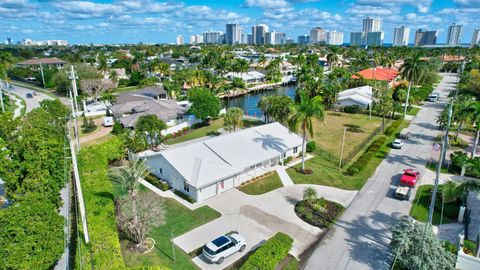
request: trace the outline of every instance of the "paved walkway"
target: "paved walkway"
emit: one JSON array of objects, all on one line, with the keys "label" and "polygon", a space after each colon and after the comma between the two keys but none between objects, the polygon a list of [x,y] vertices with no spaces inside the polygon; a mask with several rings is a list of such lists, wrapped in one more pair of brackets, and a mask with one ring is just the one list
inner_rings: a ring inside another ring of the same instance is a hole
[{"label": "paved walkway", "polygon": [[[95,119],[94,120],[95,124],[100,127],[97,130],[90,134],[80,137],[80,143],[84,143],[97,140],[98,139],[108,135],[112,130],[113,127],[104,127],[103,124],[103,117]],[[78,119],[79,123],[79,128],[81,128],[81,119]]]},{"label": "paved walkway", "polygon": [[[174,239],[175,243],[183,250],[188,253],[202,246],[216,237],[231,231],[238,231],[247,239],[247,251],[253,249],[278,232],[283,232],[293,237],[294,241],[291,253],[295,256],[299,256],[314,243],[323,231],[302,221],[294,212],[294,207],[297,202],[303,199],[303,191],[305,187],[312,186],[316,188],[318,196],[337,202],[347,207],[356,195],[358,191],[347,191],[325,186],[311,185],[294,185],[285,187],[260,195],[248,195],[236,189],[232,189],[218,196],[208,200],[204,203],[222,213],[221,217]],[[200,255],[192,260],[202,269],[222,269],[237,260],[247,252],[235,254],[225,260],[221,266],[204,262]]]},{"label": "paved walkway", "polygon": [[286,168],[288,167],[283,166],[279,166],[276,170],[276,171],[280,178],[283,184],[283,186],[291,186],[295,184],[293,182],[287,173],[286,172]]},{"label": "paved walkway", "polygon": [[[403,170],[409,167],[414,167],[424,174],[427,170],[424,165],[433,153],[433,143],[436,137],[440,132],[437,125],[437,117],[446,105],[448,93],[456,88],[456,74],[449,73],[447,74],[440,74],[443,78],[436,90],[442,94],[439,103],[426,103],[421,109],[408,128],[413,137],[405,141],[405,146],[401,149],[392,149],[388,155],[377,168],[375,174],[370,177],[349,207],[316,248],[305,263],[304,269],[389,269],[392,258],[389,246],[391,235],[391,227],[397,222],[400,217],[409,213],[411,202],[407,201],[400,201],[393,198],[393,194]],[[421,182],[425,181],[426,177],[422,177]]]}]

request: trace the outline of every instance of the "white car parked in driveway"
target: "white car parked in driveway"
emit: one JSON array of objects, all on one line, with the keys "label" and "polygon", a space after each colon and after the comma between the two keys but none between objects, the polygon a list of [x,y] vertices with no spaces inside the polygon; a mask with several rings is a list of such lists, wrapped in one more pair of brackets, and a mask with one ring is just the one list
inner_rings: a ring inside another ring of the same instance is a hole
[{"label": "white car parked in driveway", "polygon": [[397,149],[401,149],[402,148],[404,144],[403,140],[399,139],[395,139],[392,143],[392,147]]},{"label": "white car parked in driveway", "polygon": [[233,233],[233,234],[221,236],[210,242],[206,244],[203,248],[202,254],[209,262],[214,263],[221,264],[225,258],[237,252],[238,251],[243,252],[246,247],[246,241],[244,237],[237,233]]}]

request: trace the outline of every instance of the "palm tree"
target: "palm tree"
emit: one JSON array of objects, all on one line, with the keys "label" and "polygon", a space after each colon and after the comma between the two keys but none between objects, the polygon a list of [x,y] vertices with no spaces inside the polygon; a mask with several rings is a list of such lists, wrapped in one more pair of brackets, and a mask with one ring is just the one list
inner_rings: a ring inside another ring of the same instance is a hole
[{"label": "palm tree", "polygon": [[476,149],[477,149],[480,136],[480,101],[473,101],[469,102],[466,109],[468,113],[469,120],[476,125],[475,137],[471,153],[471,158],[473,159],[474,158],[476,153]]},{"label": "palm tree", "polygon": [[134,224],[138,224],[138,214],[136,213],[137,209],[137,204],[136,206],[138,192],[140,187],[140,181],[146,177],[150,172],[148,165],[142,160],[137,160],[132,162],[131,162],[125,167],[112,172],[111,177],[112,181],[118,183],[124,191],[126,191],[128,195],[131,199],[131,204],[133,214]]},{"label": "palm tree", "polygon": [[117,87],[118,79],[119,79],[118,76],[118,72],[115,70],[111,70],[109,75],[110,79],[115,85],[115,87]]},{"label": "palm tree", "polygon": [[464,203],[469,192],[476,192],[480,191],[480,181],[478,180],[470,180],[464,182],[458,183],[460,182],[449,181],[443,186],[442,190],[445,202],[453,202],[458,200],[462,200]]},{"label": "palm tree", "polygon": [[313,187],[306,187],[303,192],[303,199],[310,202],[318,198],[317,193],[317,192],[315,188]]},{"label": "palm tree", "polygon": [[313,117],[322,121],[324,120],[324,110],[322,102],[322,98],[318,96],[311,98],[308,95],[303,89],[299,89],[299,97],[300,99],[298,103],[294,105],[293,114],[288,121],[289,128],[294,132],[297,132],[299,128],[301,129],[303,138],[302,143],[302,171],[305,171],[305,148],[307,137],[307,131],[313,138]]},{"label": "palm tree", "polygon": [[405,79],[409,81],[407,93],[404,110],[404,118],[406,114],[409,101],[410,92],[412,84],[417,84],[424,79],[425,76],[428,72],[428,67],[425,60],[421,59],[419,53],[414,56],[406,59],[401,69],[401,76]]},{"label": "palm tree", "polygon": [[224,123],[225,129],[229,130],[233,129],[233,131],[235,131],[237,127],[241,125],[243,120],[244,112],[241,108],[236,107],[232,107],[227,110],[225,115],[224,118]]}]

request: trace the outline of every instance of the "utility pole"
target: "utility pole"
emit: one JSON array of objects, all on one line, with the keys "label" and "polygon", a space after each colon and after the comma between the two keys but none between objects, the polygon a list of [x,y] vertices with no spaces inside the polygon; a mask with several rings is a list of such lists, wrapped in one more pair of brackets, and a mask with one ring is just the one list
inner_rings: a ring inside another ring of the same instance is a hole
[{"label": "utility pole", "polygon": [[404,109],[404,119],[407,113],[407,109],[409,102],[409,98],[412,82],[413,81],[409,81],[407,93]]},{"label": "utility pole", "polygon": [[343,155],[344,147],[345,140],[347,128],[345,126],[344,130],[342,142],[341,151],[339,165],[339,170],[341,170],[342,164]]},{"label": "utility pole", "polygon": [[69,77],[69,78],[72,82],[73,96],[71,91],[70,93],[72,100],[72,110],[74,121],[75,135],[77,143],[77,152],[81,151],[80,150],[80,145],[78,129],[78,120],[77,122],[78,114],[78,106],[77,99],[78,93],[77,89],[76,80],[78,78],[75,73],[73,65],[71,67],[71,71]]},{"label": "utility pole", "polygon": [[2,113],[5,113],[5,110],[3,96],[3,85],[2,87],[3,83],[1,79],[0,80],[0,100],[2,111]]}]

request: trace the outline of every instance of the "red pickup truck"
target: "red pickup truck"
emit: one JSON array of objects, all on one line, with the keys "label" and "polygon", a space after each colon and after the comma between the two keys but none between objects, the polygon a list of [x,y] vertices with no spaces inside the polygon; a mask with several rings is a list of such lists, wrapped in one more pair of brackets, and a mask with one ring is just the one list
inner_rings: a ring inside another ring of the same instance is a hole
[{"label": "red pickup truck", "polygon": [[406,169],[400,179],[400,185],[411,187],[414,188],[417,182],[420,178],[420,172],[414,169]]}]

